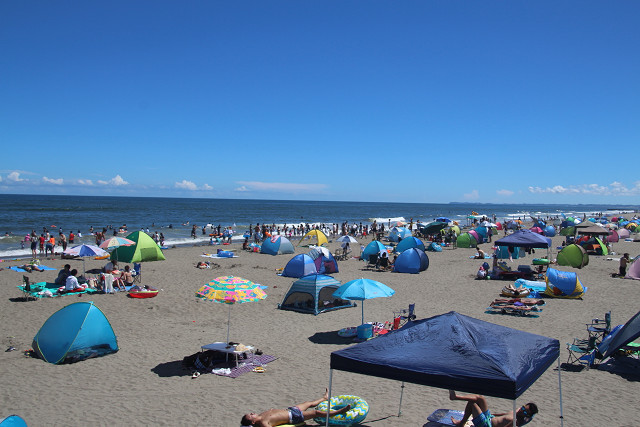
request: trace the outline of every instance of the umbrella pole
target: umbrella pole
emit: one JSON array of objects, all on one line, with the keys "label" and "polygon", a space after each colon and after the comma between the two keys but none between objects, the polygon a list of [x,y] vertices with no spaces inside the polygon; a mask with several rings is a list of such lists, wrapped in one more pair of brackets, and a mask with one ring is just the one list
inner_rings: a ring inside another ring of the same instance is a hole
[{"label": "umbrella pole", "polygon": [[364,300],[362,300],[361,307],[362,311],[361,324],[364,324]]},{"label": "umbrella pole", "polygon": [[229,342],[229,338],[230,334],[229,335],[230,329],[230,322],[231,308],[231,304],[229,304],[228,318],[227,337],[226,341],[227,345]]},{"label": "umbrella pole", "polygon": [[325,422],[325,426],[329,426],[329,413],[331,410],[331,401],[332,383],[333,369],[330,369],[329,385],[328,390],[329,398],[327,404],[327,410]]}]

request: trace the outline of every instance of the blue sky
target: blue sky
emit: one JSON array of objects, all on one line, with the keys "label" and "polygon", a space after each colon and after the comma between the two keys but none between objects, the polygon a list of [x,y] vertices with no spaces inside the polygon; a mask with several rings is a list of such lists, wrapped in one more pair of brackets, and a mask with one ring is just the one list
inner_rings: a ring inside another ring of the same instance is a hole
[{"label": "blue sky", "polygon": [[639,204],[640,180],[636,163],[640,120],[640,32],[637,27],[640,5],[637,1],[270,1],[116,1],[40,1],[0,2],[0,138],[3,154],[0,169],[0,193],[424,202],[565,203]]}]

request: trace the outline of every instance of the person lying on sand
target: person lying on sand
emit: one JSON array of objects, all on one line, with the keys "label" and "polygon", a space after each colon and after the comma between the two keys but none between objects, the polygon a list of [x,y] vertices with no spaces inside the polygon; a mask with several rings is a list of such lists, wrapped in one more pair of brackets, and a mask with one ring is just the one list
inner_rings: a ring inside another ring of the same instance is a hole
[{"label": "person lying on sand", "polygon": [[[463,418],[460,420],[455,420],[452,416],[451,420],[457,426],[463,426],[473,414],[472,422],[475,427],[507,427],[513,425],[513,412],[491,414],[485,397],[481,395],[457,395],[454,390],[449,390],[450,400],[462,400],[467,402]],[[538,411],[537,405],[531,402],[524,405],[516,411],[516,425],[521,426],[530,422]]]},{"label": "person lying on sand", "polygon": [[[271,409],[258,414],[252,412],[244,415],[241,421],[241,426],[247,426],[266,427],[277,426],[285,424],[298,424],[310,419],[320,417],[326,417],[327,413],[323,411],[320,411],[314,408],[322,402],[328,400],[328,390],[325,390],[324,396],[314,401],[307,401],[285,409]],[[344,413],[350,410],[350,404],[340,409],[329,412],[329,416],[332,416]]]},{"label": "person lying on sand", "polygon": [[41,272],[45,270],[36,265],[26,264],[25,264],[18,267],[28,272],[37,271]]}]

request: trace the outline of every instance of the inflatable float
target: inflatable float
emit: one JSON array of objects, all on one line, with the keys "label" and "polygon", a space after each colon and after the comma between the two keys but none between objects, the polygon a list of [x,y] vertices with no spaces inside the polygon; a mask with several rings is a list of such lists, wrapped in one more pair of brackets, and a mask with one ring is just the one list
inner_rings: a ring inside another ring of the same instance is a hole
[{"label": "inflatable float", "polygon": [[349,327],[341,329],[340,329],[337,334],[341,337],[347,338],[351,338],[356,337],[357,333],[357,328],[355,327]]},{"label": "inflatable float", "polygon": [[[346,395],[332,396],[330,400],[331,406],[331,410],[337,410],[348,405],[351,405],[350,410],[345,413],[336,415],[329,418],[329,425],[350,425],[360,423],[366,418],[369,410],[369,406],[367,402],[358,396]],[[315,409],[327,412],[328,401],[323,401]],[[316,422],[321,424],[326,422],[326,418],[313,418]]]},{"label": "inflatable float", "polygon": [[158,290],[154,288],[148,287],[142,288],[136,287],[132,287],[129,291],[128,295],[133,298],[152,298],[158,295]]}]

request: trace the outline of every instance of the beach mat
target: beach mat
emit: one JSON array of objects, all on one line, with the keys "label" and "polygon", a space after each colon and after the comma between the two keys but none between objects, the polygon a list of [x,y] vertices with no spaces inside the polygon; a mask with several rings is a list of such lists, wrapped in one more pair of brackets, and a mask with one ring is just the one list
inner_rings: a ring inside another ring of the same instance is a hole
[{"label": "beach mat", "polygon": [[257,367],[262,366],[273,361],[278,358],[273,356],[264,354],[262,355],[255,355],[250,361],[250,362],[236,368],[235,365],[235,361],[231,362],[232,367],[229,367],[228,363],[221,365],[216,366],[218,367],[212,369],[212,373],[217,375],[224,376],[232,378],[236,378],[248,372],[252,371]]},{"label": "beach mat", "polygon": [[229,256],[220,256],[216,254],[203,254],[202,257],[212,258],[215,259],[233,258],[237,258],[240,256],[233,254],[235,255]]}]

